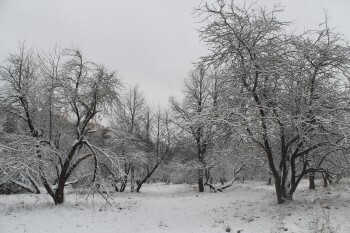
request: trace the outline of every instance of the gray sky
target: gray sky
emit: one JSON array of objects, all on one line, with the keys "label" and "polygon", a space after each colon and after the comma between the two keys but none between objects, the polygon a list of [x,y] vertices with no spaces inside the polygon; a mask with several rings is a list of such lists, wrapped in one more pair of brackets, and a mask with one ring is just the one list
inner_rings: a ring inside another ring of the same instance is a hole
[{"label": "gray sky", "polygon": [[[139,83],[147,98],[154,104],[166,104],[169,96],[174,95],[179,96],[183,85],[183,81],[192,67],[191,62],[197,61],[198,57],[205,54],[205,48],[199,41],[195,28],[199,26],[191,13],[194,7],[199,4],[201,0],[54,0],[0,0],[0,61],[3,62],[9,52],[16,51],[19,41],[25,40],[27,45],[31,47],[46,49],[59,43],[63,47],[77,47],[81,48],[86,57],[117,71],[125,83],[132,84]],[[337,26],[338,30],[350,38],[350,0],[259,0],[259,4],[270,4],[274,2],[279,2],[286,7],[282,19],[296,20],[299,29],[310,27],[318,27],[318,23],[323,20],[323,9],[328,9],[331,26]]]}]

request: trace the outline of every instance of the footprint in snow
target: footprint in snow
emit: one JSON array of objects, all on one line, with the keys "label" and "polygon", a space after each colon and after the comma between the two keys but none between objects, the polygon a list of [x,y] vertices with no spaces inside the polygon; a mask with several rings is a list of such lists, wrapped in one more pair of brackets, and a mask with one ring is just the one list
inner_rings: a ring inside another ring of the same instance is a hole
[{"label": "footprint in snow", "polygon": [[161,227],[168,227],[167,224],[166,224],[162,221],[160,221],[158,226]]}]

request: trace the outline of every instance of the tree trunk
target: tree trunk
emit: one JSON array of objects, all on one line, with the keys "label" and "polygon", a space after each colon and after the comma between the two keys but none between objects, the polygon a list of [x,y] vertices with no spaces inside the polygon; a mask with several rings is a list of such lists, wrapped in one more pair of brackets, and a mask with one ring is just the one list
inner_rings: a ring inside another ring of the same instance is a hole
[{"label": "tree trunk", "polygon": [[309,175],[309,189],[310,189],[314,190],[315,188],[315,176],[314,172],[311,172]]},{"label": "tree trunk", "polygon": [[124,192],[128,181],[128,176],[131,166],[131,164],[129,164],[129,167],[125,162],[124,167],[125,167],[124,169],[124,173],[125,171],[124,177],[123,177],[121,186],[119,190],[121,191],[119,192]]},{"label": "tree trunk", "polygon": [[62,204],[64,203],[64,185],[59,185],[56,191],[55,192],[54,199],[55,205]]},{"label": "tree trunk", "polygon": [[128,181],[127,176],[126,174],[123,178],[123,180],[121,186],[119,190],[121,191],[119,192],[124,192]]},{"label": "tree trunk", "polygon": [[140,192],[140,190],[143,184],[147,181],[149,185],[149,180],[152,175],[158,167],[160,164],[160,163],[159,161],[151,171],[150,172],[147,168],[148,172],[147,174],[138,184],[136,190],[136,192]]},{"label": "tree trunk", "polygon": [[327,177],[324,177],[323,180],[324,180],[324,184],[323,187],[328,187],[328,181]]},{"label": "tree trunk", "polygon": [[131,188],[131,192],[134,192],[135,181],[134,178],[135,180],[134,175],[134,171],[135,173],[134,167],[135,166],[131,165],[130,178]]},{"label": "tree trunk", "polygon": [[331,185],[332,180],[331,182],[330,176],[326,173],[324,174],[322,174],[323,180],[324,180],[324,184],[323,187],[328,187],[328,180]]},{"label": "tree trunk", "polygon": [[204,192],[204,188],[203,175],[203,171],[204,170],[200,169],[198,171],[198,184],[199,192]]},{"label": "tree trunk", "polygon": [[140,192],[140,190],[142,186],[145,182],[147,179],[144,179],[140,181],[137,186],[136,191],[136,192]]},{"label": "tree trunk", "polygon": [[281,184],[280,177],[278,176],[273,178],[275,178],[275,185],[276,195],[278,203],[278,204],[282,204],[284,203],[283,196],[283,192],[282,188],[280,184]]}]

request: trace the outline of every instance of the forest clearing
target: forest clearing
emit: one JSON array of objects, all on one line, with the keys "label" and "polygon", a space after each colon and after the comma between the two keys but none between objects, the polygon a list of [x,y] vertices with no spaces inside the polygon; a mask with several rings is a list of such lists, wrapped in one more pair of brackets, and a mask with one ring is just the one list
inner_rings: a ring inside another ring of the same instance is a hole
[{"label": "forest clearing", "polygon": [[146,185],[142,193],[112,193],[113,200],[109,200],[113,206],[106,203],[105,199],[98,194],[87,199],[87,193],[67,191],[67,200],[64,206],[54,206],[47,195],[36,195],[24,194],[9,196],[0,196],[0,211],[5,214],[0,216],[0,226],[1,232],[12,233],[42,233],[46,232],[53,233],[95,232],[108,233],[137,232],[150,233],[175,232],[190,233],[201,232],[205,233],[240,232],[249,233],[262,232],[288,232],[292,233],[311,232],[350,232],[350,197],[349,180],[344,180],[335,187],[321,188],[319,179],[316,183],[318,190],[308,190],[306,181],[302,182],[300,190],[293,201],[285,204],[286,209],[276,204],[273,195],[273,187],[261,182],[236,183],[224,192],[212,193],[194,193],[195,187],[188,185],[180,185],[159,183]]},{"label": "forest clearing", "polygon": [[[53,1],[0,0],[0,28],[4,28],[5,43],[0,42],[0,232],[63,233],[84,232],[99,233],[176,232],[180,233],[241,232],[314,232],[327,233],[350,232],[350,32],[346,35],[350,5],[312,0],[297,3],[285,0],[286,7],[274,0],[256,2],[235,0],[151,1],[106,1],[101,4],[97,0]],[[336,11],[320,10],[321,17],[313,17],[324,4]],[[17,49],[10,45],[18,38]],[[200,47],[201,53],[193,52]]]}]

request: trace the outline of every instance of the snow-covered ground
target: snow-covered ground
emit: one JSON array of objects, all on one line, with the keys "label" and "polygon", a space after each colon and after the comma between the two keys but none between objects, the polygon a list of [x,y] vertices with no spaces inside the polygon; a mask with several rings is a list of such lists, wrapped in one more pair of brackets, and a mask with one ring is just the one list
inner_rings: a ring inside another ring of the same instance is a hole
[{"label": "snow-covered ground", "polygon": [[184,233],[229,232],[253,233],[268,232],[321,232],[322,226],[331,228],[337,232],[350,232],[350,185],[346,183],[334,187],[326,188],[318,187],[316,191],[308,191],[306,182],[302,183],[295,196],[293,201],[283,205],[277,205],[272,187],[263,183],[247,182],[243,184],[237,183],[230,189],[226,190],[222,193],[197,193],[195,187],[187,185],[180,185],[152,184],[143,186],[142,193],[113,193],[112,207],[99,195],[95,194],[94,199],[86,199],[87,195],[67,190],[66,203],[62,206],[54,206],[48,195],[35,195],[25,194],[5,196],[0,196],[0,233],[24,232],[29,233],[57,233],[61,232],[68,233],[119,233],[146,233],[175,232]]}]

